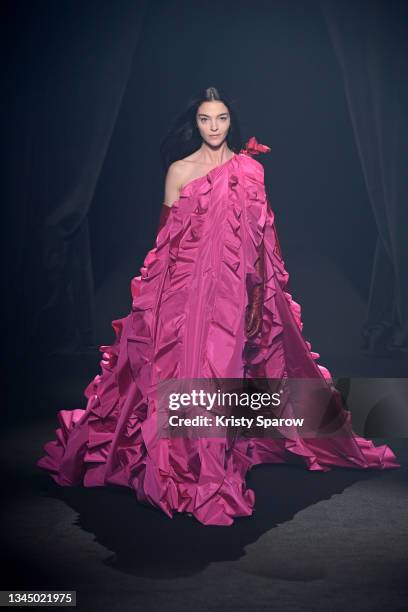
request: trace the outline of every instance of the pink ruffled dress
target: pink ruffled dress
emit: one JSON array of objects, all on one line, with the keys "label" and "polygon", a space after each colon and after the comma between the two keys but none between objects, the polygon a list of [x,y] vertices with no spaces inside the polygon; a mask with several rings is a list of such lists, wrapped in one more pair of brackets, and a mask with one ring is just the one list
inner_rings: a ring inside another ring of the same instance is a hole
[{"label": "pink ruffled dress", "polygon": [[[252,137],[241,151],[227,161],[185,185],[145,259],[139,275],[131,280],[132,308],[126,317],[111,322],[116,336],[112,345],[102,347],[101,371],[85,389],[86,409],[59,410],[56,439],[44,444],[45,455],[36,462],[61,486],[83,485],[89,487],[113,484],[132,488],[140,502],[154,505],[171,517],[176,512],[188,512],[205,525],[231,525],[235,517],[252,515],[254,505],[254,492],[246,487],[245,477],[248,470],[255,464],[295,462],[311,470],[329,470],[332,466],[385,469],[401,467],[392,451],[387,445],[377,446],[352,432],[349,412],[345,410],[328,369],[316,362],[319,357],[302,334],[301,308],[286,289],[289,277],[283,261],[274,223],[274,214],[266,198],[263,166],[253,155],[271,150]],[[332,391],[332,408],[342,415],[344,436],[324,439],[304,439],[296,428],[275,439],[242,437],[232,443],[220,438],[163,438],[158,435],[155,388],[162,380],[199,378],[306,378],[323,380]],[[264,242],[264,297],[261,332],[249,341],[245,333],[245,314],[249,291],[260,279],[254,266]]]}]

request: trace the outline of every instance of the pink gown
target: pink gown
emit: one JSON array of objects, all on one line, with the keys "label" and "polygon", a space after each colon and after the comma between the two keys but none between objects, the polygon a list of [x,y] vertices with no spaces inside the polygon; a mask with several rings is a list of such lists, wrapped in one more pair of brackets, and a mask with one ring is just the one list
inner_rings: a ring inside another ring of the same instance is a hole
[{"label": "pink gown", "polygon": [[[316,362],[320,356],[302,336],[301,307],[285,289],[289,278],[280,251],[271,209],[265,191],[263,165],[252,156],[270,149],[252,137],[241,151],[225,162],[185,185],[145,259],[139,275],[131,280],[132,307],[127,317],[111,321],[116,336],[112,345],[99,347],[104,356],[100,362],[101,372],[85,388],[86,409],[59,410],[56,439],[44,444],[45,455],[36,462],[61,486],[83,485],[89,487],[113,484],[131,488],[140,502],[156,506],[170,517],[176,512],[188,512],[205,525],[230,526],[235,518],[253,514],[255,493],[246,487],[245,476],[250,467],[260,463],[297,463],[311,470],[329,471],[332,466],[385,469],[401,467],[392,451],[387,445],[377,446],[352,432],[349,412],[342,407],[340,394],[334,388],[329,370]],[[323,381],[332,392],[334,409],[344,416],[343,437],[321,439],[305,438],[294,428],[277,438],[243,437],[232,442],[217,438],[188,439],[178,438],[168,439],[158,436],[155,385],[166,379],[213,378],[308,378]],[[244,317],[249,289],[258,280],[255,266],[263,239],[264,249],[264,296],[261,332],[250,341],[246,338]]]}]

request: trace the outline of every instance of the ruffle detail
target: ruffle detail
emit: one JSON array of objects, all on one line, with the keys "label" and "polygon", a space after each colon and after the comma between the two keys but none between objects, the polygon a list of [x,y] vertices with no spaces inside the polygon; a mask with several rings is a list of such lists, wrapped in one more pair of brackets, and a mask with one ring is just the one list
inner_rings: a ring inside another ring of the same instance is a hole
[{"label": "ruffle detail", "polygon": [[[203,524],[229,526],[235,517],[252,515],[255,492],[246,488],[245,474],[256,463],[298,461],[312,470],[329,470],[331,465],[386,468],[399,466],[392,451],[386,446],[376,447],[370,442],[356,436],[344,440],[302,440],[296,430],[283,439],[237,439],[231,443],[224,439],[162,438],[158,436],[157,392],[161,383],[170,379],[323,377],[331,385],[330,371],[315,363],[319,355],[302,336],[301,308],[286,288],[289,277],[277,245],[273,211],[268,205],[264,184],[263,166],[251,156],[270,149],[252,137],[243,150],[225,163],[185,185],[140,269],[140,274],[131,280],[131,311],[126,317],[111,321],[115,336],[112,345],[101,345],[100,373],[85,388],[86,409],[58,411],[59,426],[55,440],[44,445],[45,455],[36,464],[45,469],[59,485],[70,486],[81,483],[88,487],[111,484],[131,487],[140,502],[154,505],[171,517],[176,512],[189,512]],[[254,267],[264,241],[265,283],[262,332],[249,342],[245,335],[245,310],[251,288],[262,280]],[[350,436],[351,428],[348,416],[344,410],[345,432]]]},{"label": "ruffle detail", "polygon": [[[278,246],[274,217],[265,192],[263,165],[251,158],[246,165],[241,181],[246,195],[246,208],[249,228],[247,281],[249,289],[257,282],[254,265],[258,257],[262,237],[264,242],[264,295],[262,328],[258,335],[245,343],[244,360],[246,364],[246,378],[293,379],[302,378],[323,380],[330,391],[332,407],[341,425],[335,437],[303,440],[296,427],[284,432],[285,438],[266,441],[256,439],[252,440],[255,455],[259,453],[258,444],[262,450],[263,461],[268,462],[266,448],[280,447],[285,461],[291,461],[294,456],[305,462],[309,470],[329,471],[332,466],[385,469],[400,467],[393,452],[386,445],[375,447],[372,442],[358,436],[352,430],[350,412],[344,409],[340,394],[334,386],[331,373],[328,368],[315,362],[321,355],[312,350],[311,343],[302,336],[303,325],[300,304],[294,300],[288,289],[289,276]],[[287,411],[279,414],[283,418],[292,416],[289,403]]]},{"label": "ruffle detail", "polygon": [[[282,333],[284,328],[284,322],[282,318],[282,309],[279,309],[276,298],[276,292],[280,291],[289,306],[289,313],[301,333],[303,328],[300,304],[294,300],[287,288],[289,280],[289,274],[285,268],[284,260],[279,252],[274,225],[274,214],[268,202],[264,184],[264,172],[262,164],[253,159],[252,166],[243,174],[243,182],[245,187],[250,243],[249,256],[250,264],[248,270],[249,277],[248,290],[258,281],[254,265],[260,253],[260,244],[264,239],[264,264],[265,268],[263,322],[261,332],[246,345],[246,357],[248,376],[255,378],[276,378],[287,377],[285,366],[286,359],[283,347]],[[302,337],[312,360],[320,359],[320,354],[312,350],[311,343]],[[332,376],[329,370],[324,366],[316,364],[317,368],[328,381],[332,382]],[[273,359],[273,370],[268,366]]]}]

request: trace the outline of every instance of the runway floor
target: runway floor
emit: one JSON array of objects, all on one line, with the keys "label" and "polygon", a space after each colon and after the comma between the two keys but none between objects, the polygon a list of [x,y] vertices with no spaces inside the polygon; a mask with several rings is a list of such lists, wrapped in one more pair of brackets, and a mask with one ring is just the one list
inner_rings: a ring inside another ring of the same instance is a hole
[{"label": "runway floor", "polygon": [[[61,387],[61,380],[53,387],[49,385],[45,394],[34,396],[17,418],[10,418],[1,432],[0,451],[3,470],[2,537],[2,590],[76,590],[79,610],[165,610],[171,611],[244,610],[337,611],[346,608],[361,611],[406,610],[408,602],[408,509],[408,439],[376,439],[375,444],[389,443],[403,467],[397,470],[371,471],[338,468],[327,473],[311,472],[298,466],[259,465],[248,474],[247,483],[256,493],[256,511],[252,517],[237,519],[233,527],[207,527],[182,514],[170,519],[157,509],[139,505],[132,490],[113,486],[98,488],[61,488],[34,465],[45,442],[54,437],[56,408],[78,407],[79,390],[75,385]],[[27,397],[27,385],[16,394]]]}]

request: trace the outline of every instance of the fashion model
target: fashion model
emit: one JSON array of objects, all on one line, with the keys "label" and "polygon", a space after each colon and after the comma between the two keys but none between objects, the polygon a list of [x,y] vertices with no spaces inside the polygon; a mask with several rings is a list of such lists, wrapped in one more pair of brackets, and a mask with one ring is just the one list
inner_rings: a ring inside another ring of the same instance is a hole
[{"label": "fashion model", "polygon": [[[352,432],[350,416],[334,386],[330,371],[316,362],[320,356],[302,335],[301,307],[287,290],[288,277],[264,183],[264,167],[256,157],[271,150],[251,136],[243,148],[233,106],[211,86],[181,115],[161,147],[166,169],[164,195],[154,247],[148,252],[139,275],[131,280],[132,309],[127,316],[112,322],[116,340],[109,346],[102,346],[101,372],[85,387],[86,408],[59,411],[56,439],[44,445],[45,455],[36,462],[61,486],[83,485],[89,487],[113,484],[131,488],[140,502],[154,505],[170,517],[181,511],[207,525],[231,526],[235,518],[253,514],[255,493],[245,485],[246,472],[257,463],[296,463],[310,470],[330,470],[333,466],[384,469],[400,467],[392,450],[386,445],[377,446]],[[161,381],[181,379],[272,379],[276,380],[307,379],[321,383],[330,393],[330,412],[340,418],[342,436],[304,437],[299,427],[282,428],[278,437],[247,435],[231,437],[166,437],[159,434],[156,390]]]}]

